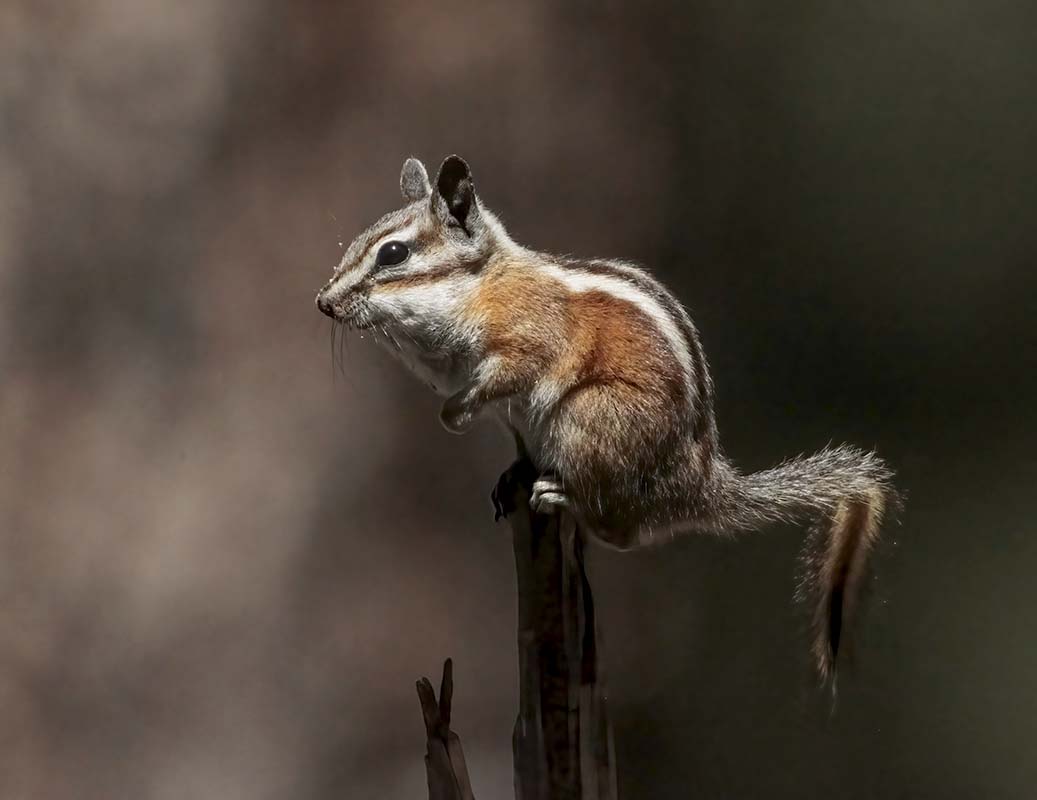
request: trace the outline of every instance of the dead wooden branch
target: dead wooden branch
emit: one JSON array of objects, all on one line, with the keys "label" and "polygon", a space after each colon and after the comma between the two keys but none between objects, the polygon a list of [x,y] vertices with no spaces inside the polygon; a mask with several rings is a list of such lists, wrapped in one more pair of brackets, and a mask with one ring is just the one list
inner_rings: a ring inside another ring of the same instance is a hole
[{"label": "dead wooden branch", "polygon": [[511,524],[518,583],[518,638],[520,669],[520,703],[513,738],[516,800],[613,800],[617,797],[614,748],[599,667],[593,600],[584,565],[582,540],[574,520],[567,514],[545,516],[530,512],[528,502],[535,471],[528,461],[519,461],[503,477],[494,496]]},{"label": "dead wooden branch", "polygon": [[[520,676],[519,710],[513,734],[514,784],[516,800],[617,800],[614,746],[599,663],[592,593],[584,565],[582,537],[570,515],[539,515],[529,511],[529,496],[537,473],[529,460],[521,459],[502,476],[493,494],[498,519],[506,515],[512,530],[518,589],[518,641]],[[459,739],[449,729],[451,671],[448,659],[438,705],[428,679],[418,682],[428,735],[427,768],[430,800],[450,800],[472,797]]]},{"label": "dead wooden branch", "polygon": [[474,800],[460,739],[449,729],[453,688],[452,671],[452,661],[448,658],[444,664],[438,703],[432,685],[428,678],[422,678],[417,683],[417,690],[424,718],[427,736],[427,750],[425,761],[430,800]]}]

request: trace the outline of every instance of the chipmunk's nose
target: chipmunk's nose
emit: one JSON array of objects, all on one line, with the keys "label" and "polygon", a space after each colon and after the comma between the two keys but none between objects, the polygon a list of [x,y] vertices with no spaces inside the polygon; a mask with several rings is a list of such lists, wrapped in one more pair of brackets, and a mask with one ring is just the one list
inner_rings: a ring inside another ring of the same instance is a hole
[{"label": "chipmunk's nose", "polygon": [[325,291],[322,291],[317,294],[315,302],[319,310],[326,315],[333,318],[335,315],[333,306]]}]

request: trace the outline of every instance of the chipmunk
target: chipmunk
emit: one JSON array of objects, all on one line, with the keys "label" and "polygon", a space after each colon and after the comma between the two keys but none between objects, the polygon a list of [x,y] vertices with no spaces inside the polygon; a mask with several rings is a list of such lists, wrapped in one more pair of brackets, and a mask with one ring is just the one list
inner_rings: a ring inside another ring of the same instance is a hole
[{"label": "chipmunk", "polygon": [[803,586],[815,597],[813,654],[823,679],[832,673],[843,623],[864,574],[865,560],[893,494],[890,469],[875,454],[846,446],[832,447],[751,475],[738,472],[720,450],[714,411],[714,387],[698,333],[685,309],[660,283],[638,267],[619,261],[563,258],[529,250],[512,240],[497,217],[477,198],[469,165],[457,155],[443,160],[433,187],[420,160],[407,158],[399,178],[405,206],[382,217],[349,245],[334,273],[316,297],[317,308],[342,324],[381,333],[377,338],[445,399],[440,417],[447,430],[460,434],[489,411],[514,432],[540,473],[529,503],[540,514],[566,508],[587,532],[614,548],[626,549],[686,531],[724,534],[808,516],[818,521]]}]

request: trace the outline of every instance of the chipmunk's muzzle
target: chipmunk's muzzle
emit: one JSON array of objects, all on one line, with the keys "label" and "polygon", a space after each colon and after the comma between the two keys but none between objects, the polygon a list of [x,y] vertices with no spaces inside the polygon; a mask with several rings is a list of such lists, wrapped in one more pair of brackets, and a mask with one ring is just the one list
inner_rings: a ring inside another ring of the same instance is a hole
[{"label": "chipmunk's muzzle", "polygon": [[335,321],[360,330],[366,330],[372,326],[368,306],[358,294],[352,292],[342,296],[329,287],[325,287],[317,294],[315,301],[317,308],[323,313]]},{"label": "chipmunk's muzzle", "polygon": [[316,296],[315,302],[318,309],[324,314],[334,319],[337,319],[336,309],[328,295],[323,289]]}]

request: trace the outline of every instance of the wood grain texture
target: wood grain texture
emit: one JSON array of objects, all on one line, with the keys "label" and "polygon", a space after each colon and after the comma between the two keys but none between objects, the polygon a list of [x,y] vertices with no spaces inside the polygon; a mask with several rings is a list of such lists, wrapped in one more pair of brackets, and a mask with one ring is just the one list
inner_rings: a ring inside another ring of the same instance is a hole
[{"label": "wood grain texture", "polygon": [[494,497],[511,501],[504,509],[512,529],[518,588],[518,640],[520,671],[520,703],[513,736],[516,800],[614,800],[617,796],[614,747],[598,656],[593,599],[582,556],[582,539],[572,518],[566,514],[548,516],[530,513],[528,503],[534,468],[522,460],[505,473]]},{"label": "wood grain texture", "polygon": [[445,663],[438,702],[431,683],[426,677],[417,681],[417,690],[423,713],[427,737],[427,750],[425,761],[429,794],[429,800],[474,800],[460,739],[450,728],[450,719],[453,688],[452,661],[448,658]]},{"label": "wood grain texture", "polygon": [[[529,511],[529,498],[536,473],[530,461],[521,458],[501,477],[492,495],[498,518],[506,517],[512,529],[518,596],[519,709],[513,733],[514,789],[516,800],[617,800],[615,753],[598,655],[593,599],[584,564],[582,538],[574,520],[568,514],[542,515]],[[452,661],[446,660],[438,701],[430,680],[422,677],[417,686],[427,733],[426,768],[430,800],[474,800],[460,739],[450,728],[453,687]]]}]

